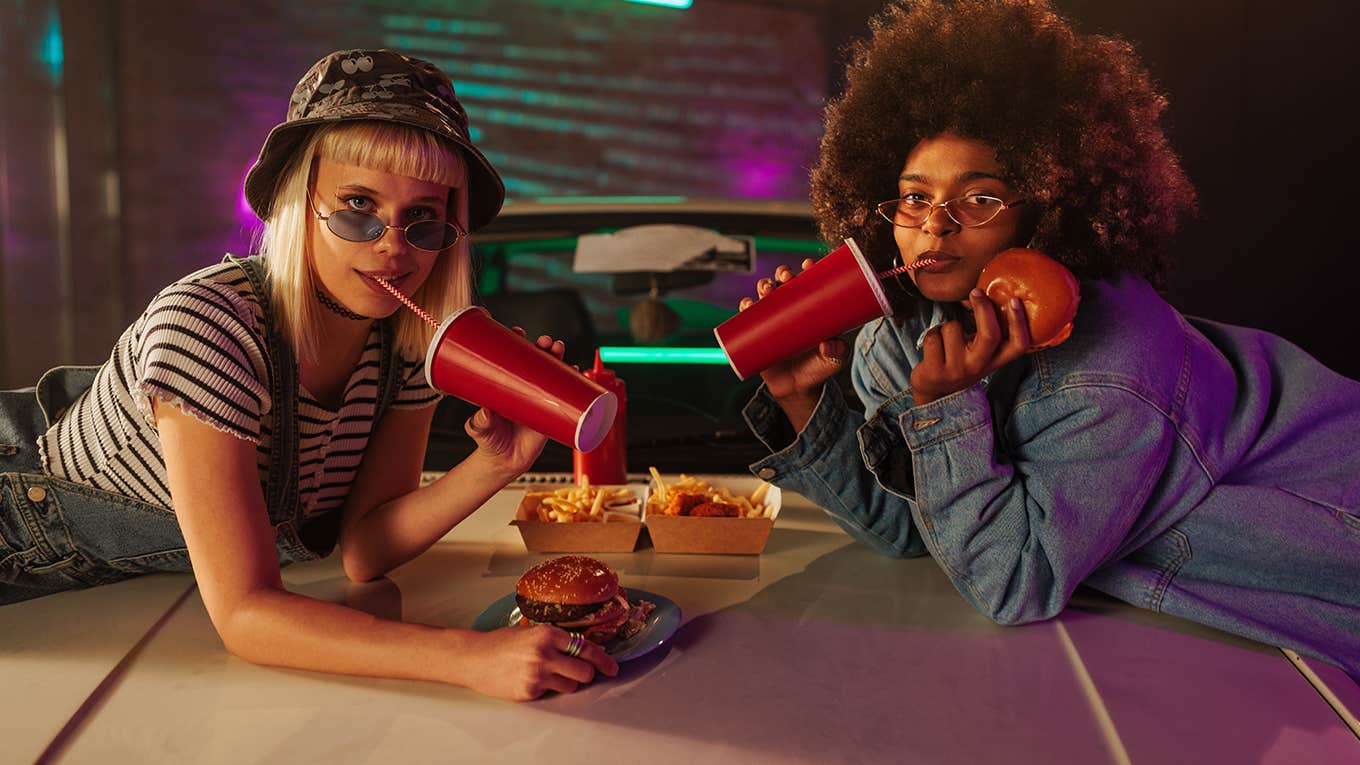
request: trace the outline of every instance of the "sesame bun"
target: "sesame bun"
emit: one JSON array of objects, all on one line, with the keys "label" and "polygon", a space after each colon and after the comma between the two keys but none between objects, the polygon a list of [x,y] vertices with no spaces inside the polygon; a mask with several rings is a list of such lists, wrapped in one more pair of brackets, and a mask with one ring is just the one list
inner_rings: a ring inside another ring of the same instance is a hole
[{"label": "sesame bun", "polygon": [[990,301],[1000,307],[1006,306],[1012,297],[1020,298],[1024,306],[1032,341],[1031,350],[1055,346],[1068,338],[1080,299],[1078,282],[1067,268],[1039,251],[1025,248],[1013,248],[1000,252],[982,269],[977,286],[985,292]]},{"label": "sesame bun", "polygon": [[619,592],[619,580],[617,574],[607,565],[596,559],[584,556],[562,556],[541,563],[528,570],[518,581],[516,591],[518,597],[544,603],[574,605],[597,604],[614,598]]}]

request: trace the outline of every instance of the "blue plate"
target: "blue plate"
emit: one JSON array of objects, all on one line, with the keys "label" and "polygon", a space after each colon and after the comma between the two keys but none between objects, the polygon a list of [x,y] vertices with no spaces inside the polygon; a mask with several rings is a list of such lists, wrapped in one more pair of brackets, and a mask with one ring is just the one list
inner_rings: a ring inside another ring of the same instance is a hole
[{"label": "blue plate", "polygon": [[[661,595],[633,588],[623,587],[623,591],[630,602],[644,600],[655,604],[642,629],[628,638],[614,640],[604,644],[605,651],[619,662],[627,661],[644,655],[662,645],[674,635],[681,622],[681,610],[673,601]],[[475,620],[472,627],[479,631],[489,631],[519,623],[520,615],[514,591],[492,603]]]}]

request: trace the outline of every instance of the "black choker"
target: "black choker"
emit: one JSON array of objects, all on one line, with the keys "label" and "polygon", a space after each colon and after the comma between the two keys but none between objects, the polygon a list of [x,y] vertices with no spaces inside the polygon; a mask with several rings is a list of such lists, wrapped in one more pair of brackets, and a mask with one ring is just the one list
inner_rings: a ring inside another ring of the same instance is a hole
[{"label": "black choker", "polygon": [[367,320],[370,318],[349,310],[323,292],[318,286],[315,290],[316,297],[321,304],[333,312],[345,318],[353,320]]}]

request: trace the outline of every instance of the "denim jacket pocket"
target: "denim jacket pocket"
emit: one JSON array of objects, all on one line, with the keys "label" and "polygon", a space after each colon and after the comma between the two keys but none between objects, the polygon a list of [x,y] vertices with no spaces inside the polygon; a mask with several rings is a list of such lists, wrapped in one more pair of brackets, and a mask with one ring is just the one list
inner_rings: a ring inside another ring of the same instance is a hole
[{"label": "denim jacket pocket", "polygon": [[1337,498],[1325,499],[1310,493],[1305,493],[1291,489],[1281,489],[1289,494],[1305,502],[1312,504],[1334,516],[1345,531],[1353,535],[1360,536],[1360,509],[1340,506]]},{"label": "denim jacket pocket", "polygon": [[1341,510],[1336,510],[1336,516],[1343,526],[1350,532],[1360,537],[1360,516]]}]

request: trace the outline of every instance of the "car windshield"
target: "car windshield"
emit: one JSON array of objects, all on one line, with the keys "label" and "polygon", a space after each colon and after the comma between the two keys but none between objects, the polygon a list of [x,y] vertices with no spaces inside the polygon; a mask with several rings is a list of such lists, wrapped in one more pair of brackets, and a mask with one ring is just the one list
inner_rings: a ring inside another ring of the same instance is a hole
[{"label": "car windshield", "polygon": [[[740,382],[717,345],[712,330],[735,312],[739,299],[755,294],[755,282],[785,263],[797,272],[804,258],[818,258],[827,251],[817,236],[806,204],[711,202],[668,205],[510,205],[499,220],[475,236],[474,253],[478,298],[502,324],[523,327],[531,337],[546,333],[566,342],[566,361],[588,369],[598,348],[606,366],[627,383],[628,472],[645,474],[652,465],[665,472],[745,472],[749,464],[767,454],[741,418],[741,409],[760,385],[759,377]],[[427,470],[444,470],[474,448],[462,424],[476,410],[471,405],[447,396],[437,411],[426,461]],[[545,475],[571,473],[571,452],[564,446],[550,441],[532,472]]]}]

